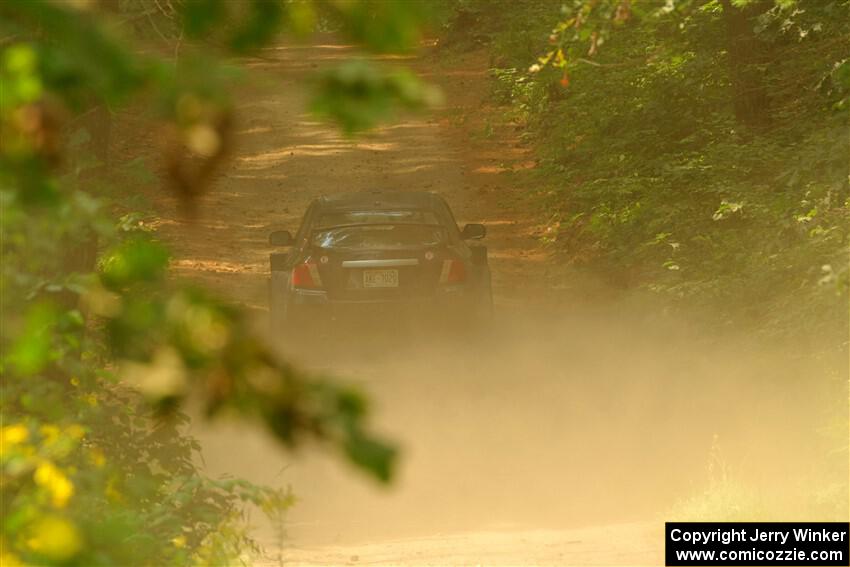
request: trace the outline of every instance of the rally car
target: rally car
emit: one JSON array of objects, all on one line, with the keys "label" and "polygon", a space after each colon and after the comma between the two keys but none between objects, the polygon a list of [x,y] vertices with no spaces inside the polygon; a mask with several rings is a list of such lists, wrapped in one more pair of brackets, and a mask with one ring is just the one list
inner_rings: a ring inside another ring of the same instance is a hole
[{"label": "rally car", "polygon": [[284,230],[272,232],[269,239],[271,246],[291,248],[288,252],[271,253],[270,308],[272,328],[275,333],[308,334],[344,322],[372,327],[392,325],[399,320],[437,322],[449,326],[480,322],[492,314],[491,278],[486,247],[470,243],[484,238],[487,229],[481,224],[467,224],[460,230],[446,201],[437,194],[426,192],[399,191],[395,192],[353,192],[322,196],[309,204],[296,235]]}]

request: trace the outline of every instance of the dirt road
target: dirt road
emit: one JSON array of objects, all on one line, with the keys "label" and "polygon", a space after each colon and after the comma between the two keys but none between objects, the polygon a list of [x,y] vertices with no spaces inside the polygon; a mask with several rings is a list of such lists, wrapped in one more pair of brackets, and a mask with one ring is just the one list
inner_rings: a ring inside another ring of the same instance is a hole
[{"label": "dirt road", "polygon": [[[202,205],[199,222],[181,222],[173,202],[159,198],[159,233],[173,244],[176,274],[202,283],[254,310],[261,325],[266,308],[267,236],[272,229],[295,228],[309,200],[325,192],[368,190],[430,190],[446,196],[460,222],[481,222],[488,226],[497,315],[492,333],[466,342],[398,341],[368,345],[349,357],[300,357],[305,368],[329,370],[364,387],[374,400],[377,427],[399,441],[404,453],[398,481],[386,489],[358,476],[337,460],[311,450],[295,456],[282,453],[274,442],[251,427],[235,424],[196,425],[210,475],[234,474],[261,482],[291,485],[299,498],[282,535],[266,525],[261,534],[275,555],[282,545],[284,559],[303,564],[660,564],[663,513],[707,479],[713,446],[720,443],[731,456],[744,447],[751,459],[770,459],[783,445],[763,440],[782,437],[782,443],[795,443],[793,423],[783,436],[746,409],[728,403],[730,391],[743,398],[752,393],[736,382],[742,372],[771,373],[768,363],[749,358],[744,345],[709,354],[688,348],[688,328],[655,327],[645,311],[626,303],[585,305],[574,302],[555,310],[541,299],[550,267],[536,237],[542,216],[513,184],[511,170],[527,166],[524,151],[507,135],[490,142],[479,134],[476,112],[483,99],[486,64],[476,55],[444,65],[434,60],[413,61],[424,77],[445,86],[447,105],[434,114],[410,117],[352,141],[306,114],[306,75],[348,54],[340,45],[271,48],[249,64],[251,71],[238,95],[237,154]],[[797,393],[790,387],[761,402],[762,414],[776,417]],[[714,379],[727,358],[737,357],[736,370]]]}]

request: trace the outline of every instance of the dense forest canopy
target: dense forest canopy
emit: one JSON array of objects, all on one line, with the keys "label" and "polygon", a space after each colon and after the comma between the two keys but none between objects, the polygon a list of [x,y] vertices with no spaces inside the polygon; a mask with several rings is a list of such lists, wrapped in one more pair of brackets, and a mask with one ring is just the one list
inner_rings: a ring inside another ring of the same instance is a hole
[{"label": "dense forest canopy", "polygon": [[538,182],[554,191],[550,203],[557,208],[558,244],[568,261],[604,273],[617,285],[645,287],[683,301],[719,308],[729,324],[743,324],[778,332],[825,326],[833,334],[846,327],[848,197],[850,73],[847,45],[850,34],[850,3],[839,1],[715,1],[701,2],[521,2],[500,3],[496,12],[489,2],[464,1],[452,21],[475,33],[458,32],[448,40],[486,42],[491,48],[496,97],[507,106],[538,155]]}]

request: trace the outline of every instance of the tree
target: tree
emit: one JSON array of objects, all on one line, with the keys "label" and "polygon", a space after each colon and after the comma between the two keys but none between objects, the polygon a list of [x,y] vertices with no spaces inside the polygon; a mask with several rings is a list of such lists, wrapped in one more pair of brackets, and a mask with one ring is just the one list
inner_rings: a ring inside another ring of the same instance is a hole
[{"label": "tree", "polygon": [[766,61],[765,53],[767,46],[755,33],[756,19],[764,15],[771,7],[772,2],[752,2],[740,8],[734,7],[729,0],[721,0],[722,12],[726,28],[729,74],[731,79],[734,105],[736,118],[741,125],[756,128],[762,128],[768,126],[770,122],[769,101],[766,84],[758,65],[764,65]]},{"label": "tree", "polygon": [[[165,163],[169,183],[190,213],[229,151],[232,107],[228,99],[225,68],[218,61],[230,54],[245,55],[274,40],[280,31],[303,37],[319,19],[368,49],[381,51],[413,48],[426,15],[423,4],[402,1],[166,0],[121,0],[101,3],[10,0],[0,5],[1,56],[0,61],[0,197],[2,217],[0,439],[2,446],[2,561],[60,565],[220,563],[243,553],[250,543],[239,522],[239,502],[251,501],[273,513],[291,502],[288,493],[234,481],[206,480],[192,463],[197,444],[180,434],[180,403],[191,391],[202,397],[209,417],[226,410],[259,420],[287,446],[317,440],[381,481],[390,481],[397,449],[367,430],[368,405],[362,394],[325,377],[308,376],[287,363],[251,332],[243,312],[203,291],[167,281],[168,249],[129,215],[114,219],[110,203],[127,197],[110,182],[109,115],[142,96],[153,99],[169,134]],[[423,107],[434,94],[407,72],[352,60],[323,76],[312,108],[352,133],[387,117],[393,106]],[[163,55],[137,49],[151,30],[174,49]]]}]

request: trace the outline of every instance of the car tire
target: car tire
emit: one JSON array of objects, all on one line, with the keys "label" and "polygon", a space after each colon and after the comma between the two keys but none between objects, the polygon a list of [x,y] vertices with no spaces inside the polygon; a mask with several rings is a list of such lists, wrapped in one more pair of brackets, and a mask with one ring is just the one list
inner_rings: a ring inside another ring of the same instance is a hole
[{"label": "car tire", "polygon": [[270,328],[271,333],[274,338],[282,337],[286,329],[287,308],[286,293],[286,277],[287,273],[283,269],[285,266],[286,254],[275,253],[270,255],[271,275],[269,282],[269,306]]},{"label": "car tire", "polygon": [[482,283],[476,316],[479,327],[486,327],[492,322],[494,315],[494,308],[491,279],[488,274]]}]

